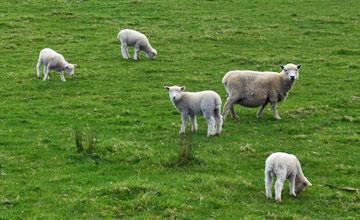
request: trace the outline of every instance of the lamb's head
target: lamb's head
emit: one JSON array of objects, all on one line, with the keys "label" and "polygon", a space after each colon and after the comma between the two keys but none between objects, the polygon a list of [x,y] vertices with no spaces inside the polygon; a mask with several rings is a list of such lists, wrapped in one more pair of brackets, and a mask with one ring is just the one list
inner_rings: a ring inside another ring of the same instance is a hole
[{"label": "lamb's head", "polygon": [[169,96],[170,100],[174,103],[179,102],[177,101],[181,100],[183,93],[184,90],[185,92],[185,87],[183,86],[179,87],[181,86],[165,86],[164,88],[168,90],[169,94]]},{"label": "lamb's head", "polygon": [[306,187],[312,186],[312,185],[305,176],[301,177],[299,177],[297,176],[295,180],[295,193],[298,194],[304,191]]},{"label": "lamb's head", "polygon": [[78,65],[74,64],[67,63],[65,67],[65,71],[69,76],[73,76],[74,75],[74,71],[77,66]]},{"label": "lamb's head", "polygon": [[301,65],[299,64],[297,65],[293,64],[289,63],[291,64],[281,65],[280,66],[282,70],[283,75],[286,80],[289,80],[293,82],[299,78],[299,72]]},{"label": "lamb's head", "polygon": [[151,50],[146,53],[146,55],[149,59],[154,60],[155,59],[157,55],[157,51],[153,48],[151,48]]}]

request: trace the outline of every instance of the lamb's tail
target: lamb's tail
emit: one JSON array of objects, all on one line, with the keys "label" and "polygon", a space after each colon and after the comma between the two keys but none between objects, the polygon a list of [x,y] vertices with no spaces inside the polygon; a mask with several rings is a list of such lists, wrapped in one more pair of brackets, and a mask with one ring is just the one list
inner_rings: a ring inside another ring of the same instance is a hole
[{"label": "lamb's tail", "polygon": [[39,55],[39,57],[36,68],[37,70],[37,78],[40,79],[40,74],[41,70],[40,70],[42,63],[41,57]]}]

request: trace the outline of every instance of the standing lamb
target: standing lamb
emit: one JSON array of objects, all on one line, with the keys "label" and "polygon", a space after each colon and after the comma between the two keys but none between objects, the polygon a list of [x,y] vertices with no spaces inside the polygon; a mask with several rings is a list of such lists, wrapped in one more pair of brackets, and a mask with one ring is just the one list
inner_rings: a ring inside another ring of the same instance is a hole
[{"label": "standing lamb", "polygon": [[185,87],[173,86],[165,86],[169,93],[169,98],[176,108],[181,114],[181,122],[182,120],[181,128],[179,133],[181,134],[185,133],[186,124],[189,114],[191,119],[192,125],[192,131],[195,132],[197,131],[196,115],[203,115],[207,121],[208,127],[207,136],[216,135],[220,135],[223,121],[220,113],[221,111],[221,98],[216,92],[212,91],[190,92],[185,92]]},{"label": "standing lamb", "polygon": [[224,106],[224,121],[229,111],[233,119],[237,119],[238,117],[233,107],[234,104],[239,104],[246,107],[256,107],[261,106],[257,114],[257,117],[261,117],[264,109],[269,102],[271,104],[274,116],[277,120],[281,119],[277,111],[277,104],[286,98],[295,81],[299,78],[299,70],[302,65],[289,64],[285,65],[280,65],[281,69],[282,69],[280,73],[274,72],[262,72],[246,70],[242,71],[230,71],[224,76],[222,82],[226,90],[228,97]]},{"label": "standing lamb", "polygon": [[284,182],[287,178],[289,180],[290,190],[290,195],[296,196],[296,195],[305,190],[305,188],[312,185],[304,175],[302,171],[300,163],[295,155],[279,152],[271,154],[266,160],[265,165],[265,182],[266,198],[272,198],[272,194],[271,190],[272,184],[272,177],[274,176],[278,177],[275,183],[275,199],[281,203],[281,194]]},{"label": "standing lamb", "polygon": [[144,51],[149,59],[153,60],[155,59],[157,55],[157,51],[151,46],[149,41],[147,37],[143,34],[137,31],[129,29],[123,29],[125,30],[121,30],[118,34],[118,39],[120,40],[121,44],[121,53],[123,58],[126,59],[130,59],[130,57],[128,53],[128,47],[134,47],[134,60],[138,60],[139,58],[139,53],[140,51]]},{"label": "standing lamb", "polygon": [[74,70],[77,65],[75,64],[71,64],[66,61],[62,55],[51,49],[47,48],[46,48],[40,51],[37,66],[37,78],[40,79],[40,71],[41,65],[44,65],[44,81],[49,79],[49,74],[51,70],[55,70],[59,74],[62,81],[64,82],[66,81],[63,72],[64,71],[70,76],[74,76]]}]

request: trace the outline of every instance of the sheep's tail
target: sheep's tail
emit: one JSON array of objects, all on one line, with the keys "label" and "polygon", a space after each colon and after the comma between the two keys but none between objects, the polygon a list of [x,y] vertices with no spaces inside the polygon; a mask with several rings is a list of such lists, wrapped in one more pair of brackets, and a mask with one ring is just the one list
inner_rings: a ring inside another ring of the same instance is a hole
[{"label": "sheep's tail", "polygon": [[222,82],[225,88],[227,95],[227,97],[230,96],[230,91],[228,87],[228,82],[227,81],[229,77],[230,73],[229,75],[230,72],[226,73],[222,80]]}]

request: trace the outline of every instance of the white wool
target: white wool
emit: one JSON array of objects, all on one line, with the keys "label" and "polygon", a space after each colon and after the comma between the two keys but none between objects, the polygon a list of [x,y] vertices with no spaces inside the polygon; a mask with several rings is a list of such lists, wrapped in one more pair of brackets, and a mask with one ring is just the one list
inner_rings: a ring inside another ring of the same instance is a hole
[{"label": "white wool", "polygon": [[170,100],[181,114],[182,125],[179,134],[185,133],[186,123],[189,115],[192,123],[192,131],[195,132],[197,131],[196,115],[203,115],[207,121],[208,125],[207,136],[216,135],[220,135],[223,121],[220,113],[221,109],[221,98],[216,92],[212,91],[190,92],[185,92],[185,87],[173,86],[169,87],[167,86],[165,87],[168,91]]},{"label": "white wool", "polygon": [[307,187],[312,185],[304,175],[299,162],[295,155],[279,152],[271,154],[266,160],[265,165],[265,182],[266,198],[272,198],[272,194],[271,190],[272,184],[272,177],[276,177],[277,179],[275,183],[275,198],[277,201],[281,201],[281,193],[285,179],[289,180],[290,186],[290,195],[295,196],[301,192]]},{"label": "white wool", "polygon": [[71,64],[66,61],[62,55],[53,50],[49,48],[45,48],[40,52],[37,65],[37,78],[40,79],[41,66],[44,65],[44,79],[42,80],[48,80],[50,71],[53,70],[59,73],[61,80],[65,82],[66,81],[63,72],[65,71],[68,75],[73,76],[74,74],[74,70],[76,66],[76,64]]},{"label": "white wool", "polygon": [[124,59],[130,59],[130,57],[128,53],[128,47],[134,47],[134,60],[138,60],[140,55],[139,53],[140,51],[144,51],[148,58],[153,60],[154,59],[155,59],[157,55],[157,51],[153,48],[152,47],[147,37],[143,34],[137,31],[129,29],[123,29],[125,30],[121,30],[118,34],[118,39],[120,40],[121,44],[121,53]]}]

